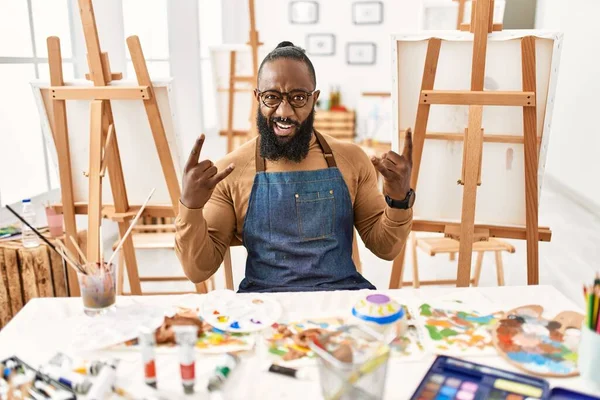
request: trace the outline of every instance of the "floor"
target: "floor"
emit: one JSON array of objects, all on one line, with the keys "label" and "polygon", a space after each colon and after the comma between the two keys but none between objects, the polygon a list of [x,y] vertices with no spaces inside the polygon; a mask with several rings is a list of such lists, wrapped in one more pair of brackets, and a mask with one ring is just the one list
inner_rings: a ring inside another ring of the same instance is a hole
[{"label": "floor", "polygon": [[[553,235],[551,243],[540,243],[540,283],[553,285],[570,299],[580,302],[582,295],[582,284],[591,280],[595,272],[600,270],[600,216],[593,214],[577,203],[561,194],[560,188],[547,180],[544,184],[540,207],[539,225],[552,227]],[[149,250],[138,253],[138,261],[142,275],[161,275],[178,274],[181,270],[174,253],[168,251]],[[439,279],[454,279],[456,274],[456,262],[450,262],[448,255],[429,256],[419,251],[419,272],[421,280]],[[506,285],[526,285],[526,242],[517,240],[511,242],[517,250],[514,254],[503,253]],[[363,274],[377,287],[383,289],[388,287],[391,268],[391,262],[380,260],[359,242],[359,247],[363,268]],[[496,286],[496,276],[494,255],[490,253],[484,257],[480,286]],[[245,250],[240,247],[232,250],[235,287],[244,276]],[[190,283],[181,283],[163,284],[146,283],[142,290],[153,291],[163,290],[170,291],[185,288],[193,289]],[[412,263],[409,251],[405,271],[405,281],[412,278]],[[219,270],[216,277],[217,287],[224,287],[223,273]]]}]

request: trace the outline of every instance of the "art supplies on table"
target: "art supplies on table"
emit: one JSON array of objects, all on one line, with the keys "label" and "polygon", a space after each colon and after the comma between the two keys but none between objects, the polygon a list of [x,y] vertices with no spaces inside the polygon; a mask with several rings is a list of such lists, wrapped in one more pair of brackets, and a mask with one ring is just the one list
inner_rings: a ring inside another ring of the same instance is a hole
[{"label": "art supplies on table", "polygon": [[535,375],[551,377],[565,377],[578,375],[579,371],[577,366],[578,354],[578,349],[581,333],[580,328],[584,319],[583,315],[570,311],[561,312],[553,320],[548,320],[542,317],[543,309],[540,305],[530,305],[517,308],[508,312],[505,318],[500,320],[494,331],[494,344],[499,354],[514,366],[527,372]]},{"label": "art supplies on table", "polygon": [[13,356],[0,362],[0,370],[1,374],[0,383],[0,398],[23,398],[69,400],[77,400],[77,395],[73,389],[62,382],[32,367],[17,357]]},{"label": "art supplies on table", "polygon": [[388,361],[390,356],[390,350],[388,344],[380,340],[380,335],[373,335],[373,331],[368,329],[363,325],[348,325],[333,333],[322,334],[310,340],[309,347],[317,356],[321,390],[324,398],[329,400],[372,399],[382,399],[384,394]]},{"label": "art supplies on table", "polygon": [[584,295],[586,302],[586,316],[581,328],[581,340],[579,346],[579,354],[578,365],[582,378],[594,385],[600,393],[600,375],[598,375],[600,370],[600,276],[597,272],[592,286],[584,287]]},{"label": "art supplies on table", "polygon": [[387,343],[394,338],[405,334],[407,326],[406,317],[404,309],[397,301],[384,294],[369,294],[359,299],[352,308],[352,316],[356,319],[356,323],[364,324],[378,333],[384,338],[388,338]]},{"label": "art supplies on table", "polygon": [[0,227],[0,239],[5,239],[13,237],[21,234],[21,231],[19,227],[15,225],[11,225],[4,227]]},{"label": "art supplies on table", "polygon": [[550,390],[548,382],[544,379],[511,372],[447,356],[438,356],[412,396],[410,400],[475,400],[479,399],[500,400],[598,400],[598,398],[560,388]]},{"label": "art supplies on table", "polygon": [[200,315],[202,319],[214,327],[222,331],[244,333],[257,332],[267,328],[277,321],[282,312],[281,305],[271,297],[255,294],[248,296],[242,296],[236,295],[232,290],[216,290],[210,292],[206,295],[202,306],[200,310]]},{"label": "art supplies on table", "polygon": [[226,353],[222,362],[219,363],[210,377],[207,388],[209,392],[221,391],[226,381],[230,374],[239,364],[241,360],[238,356],[232,353]]},{"label": "art supplies on table", "polygon": [[428,303],[424,303],[419,307],[418,316],[424,330],[423,335],[427,350],[436,354],[459,355],[464,356],[494,354],[491,330],[502,316],[502,312],[487,313],[475,310],[470,305],[466,305],[461,301],[435,301]]},{"label": "art supplies on table", "polygon": [[[156,341],[155,352],[159,354],[173,353],[177,351],[174,331],[173,326],[180,324],[195,324],[198,328],[198,335],[194,349],[197,353],[212,354],[218,354],[230,352],[246,351],[250,350],[254,347],[256,339],[252,334],[244,333],[227,332],[216,329],[204,321],[199,317],[197,308],[178,308],[174,314],[165,316],[162,324],[157,328],[153,332]],[[121,350],[136,351],[140,350],[140,342],[139,338],[134,338],[111,348],[111,350]]]},{"label": "art supplies on table", "polygon": [[194,393],[195,377],[195,359],[194,346],[196,342],[198,327],[194,325],[175,325],[174,329],[176,341],[179,349],[179,355],[181,378],[183,389],[185,394],[190,394]]}]

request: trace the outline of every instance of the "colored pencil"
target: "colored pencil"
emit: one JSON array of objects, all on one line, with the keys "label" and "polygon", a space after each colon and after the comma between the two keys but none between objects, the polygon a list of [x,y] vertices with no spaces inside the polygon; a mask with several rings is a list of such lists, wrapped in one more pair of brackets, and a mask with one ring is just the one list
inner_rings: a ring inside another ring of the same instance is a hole
[{"label": "colored pencil", "polygon": [[594,297],[593,293],[589,292],[587,296],[587,302],[586,307],[587,305],[586,320],[586,324],[589,329],[593,329],[593,325],[592,327],[593,321],[593,317],[592,315],[593,311]]},{"label": "colored pencil", "polygon": [[595,330],[597,323],[597,318],[600,302],[600,288],[599,286],[595,286],[593,291],[594,297],[593,307],[592,312],[592,321],[591,330]]}]

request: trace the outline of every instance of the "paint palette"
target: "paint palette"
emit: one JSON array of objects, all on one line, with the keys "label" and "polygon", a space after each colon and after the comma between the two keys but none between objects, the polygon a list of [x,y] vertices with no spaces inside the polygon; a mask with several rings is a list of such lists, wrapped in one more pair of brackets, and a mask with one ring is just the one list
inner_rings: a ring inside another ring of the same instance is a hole
[{"label": "paint palette", "polygon": [[531,377],[485,366],[445,356],[438,356],[425,377],[411,398],[411,400],[474,400],[478,399],[499,400],[525,400],[546,399],[549,393],[549,383],[542,379]]},{"label": "paint palette", "polygon": [[484,313],[478,312],[458,301],[445,301],[432,304],[426,302],[420,306],[418,312],[418,317],[422,324],[424,332],[425,343],[429,351],[437,354],[458,355],[462,356],[475,355],[494,354],[492,331],[498,320],[504,316],[503,312],[491,313]]},{"label": "paint palette", "polygon": [[538,305],[528,305],[509,311],[506,318],[500,320],[494,332],[494,342],[499,354],[516,367],[533,374],[541,376],[556,377],[576,376],[579,372],[577,367],[578,349],[581,333],[580,329],[584,316],[570,311],[560,313],[552,320],[548,320],[542,317],[543,308]]},{"label": "paint palette", "polygon": [[242,295],[238,295],[234,292],[229,290],[216,290],[211,292],[204,297],[204,302],[201,307],[200,312],[201,318],[215,328],[224,331],[242,333],[257,332],[267,328],[277,321],[283,311],[280,304],[272,298],[261,294]]}]

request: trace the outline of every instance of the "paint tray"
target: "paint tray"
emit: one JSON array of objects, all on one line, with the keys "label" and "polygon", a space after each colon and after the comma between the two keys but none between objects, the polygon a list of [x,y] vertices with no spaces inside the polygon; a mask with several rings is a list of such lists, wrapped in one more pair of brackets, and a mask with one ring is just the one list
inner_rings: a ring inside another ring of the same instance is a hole
[{"label": "paint tray", "polygon": [[424,398],[431,398],[448,400],[456,398],[465,399],[530,399],[547,399],[550,392],[548,382],[543,379],[524,375],[489,367],[448,356],[438,356],[410,400],[416,400]]},{"label": "paint tray", "polygon": [[367,327],[350,325],[320,336],[308,344],[317,357],[322,394],[326,400],[344,400],[348,399],[359,400],[382,399],[385,386],[385,381],[390,351],[388,344],[383,342],[381,336]]}]

